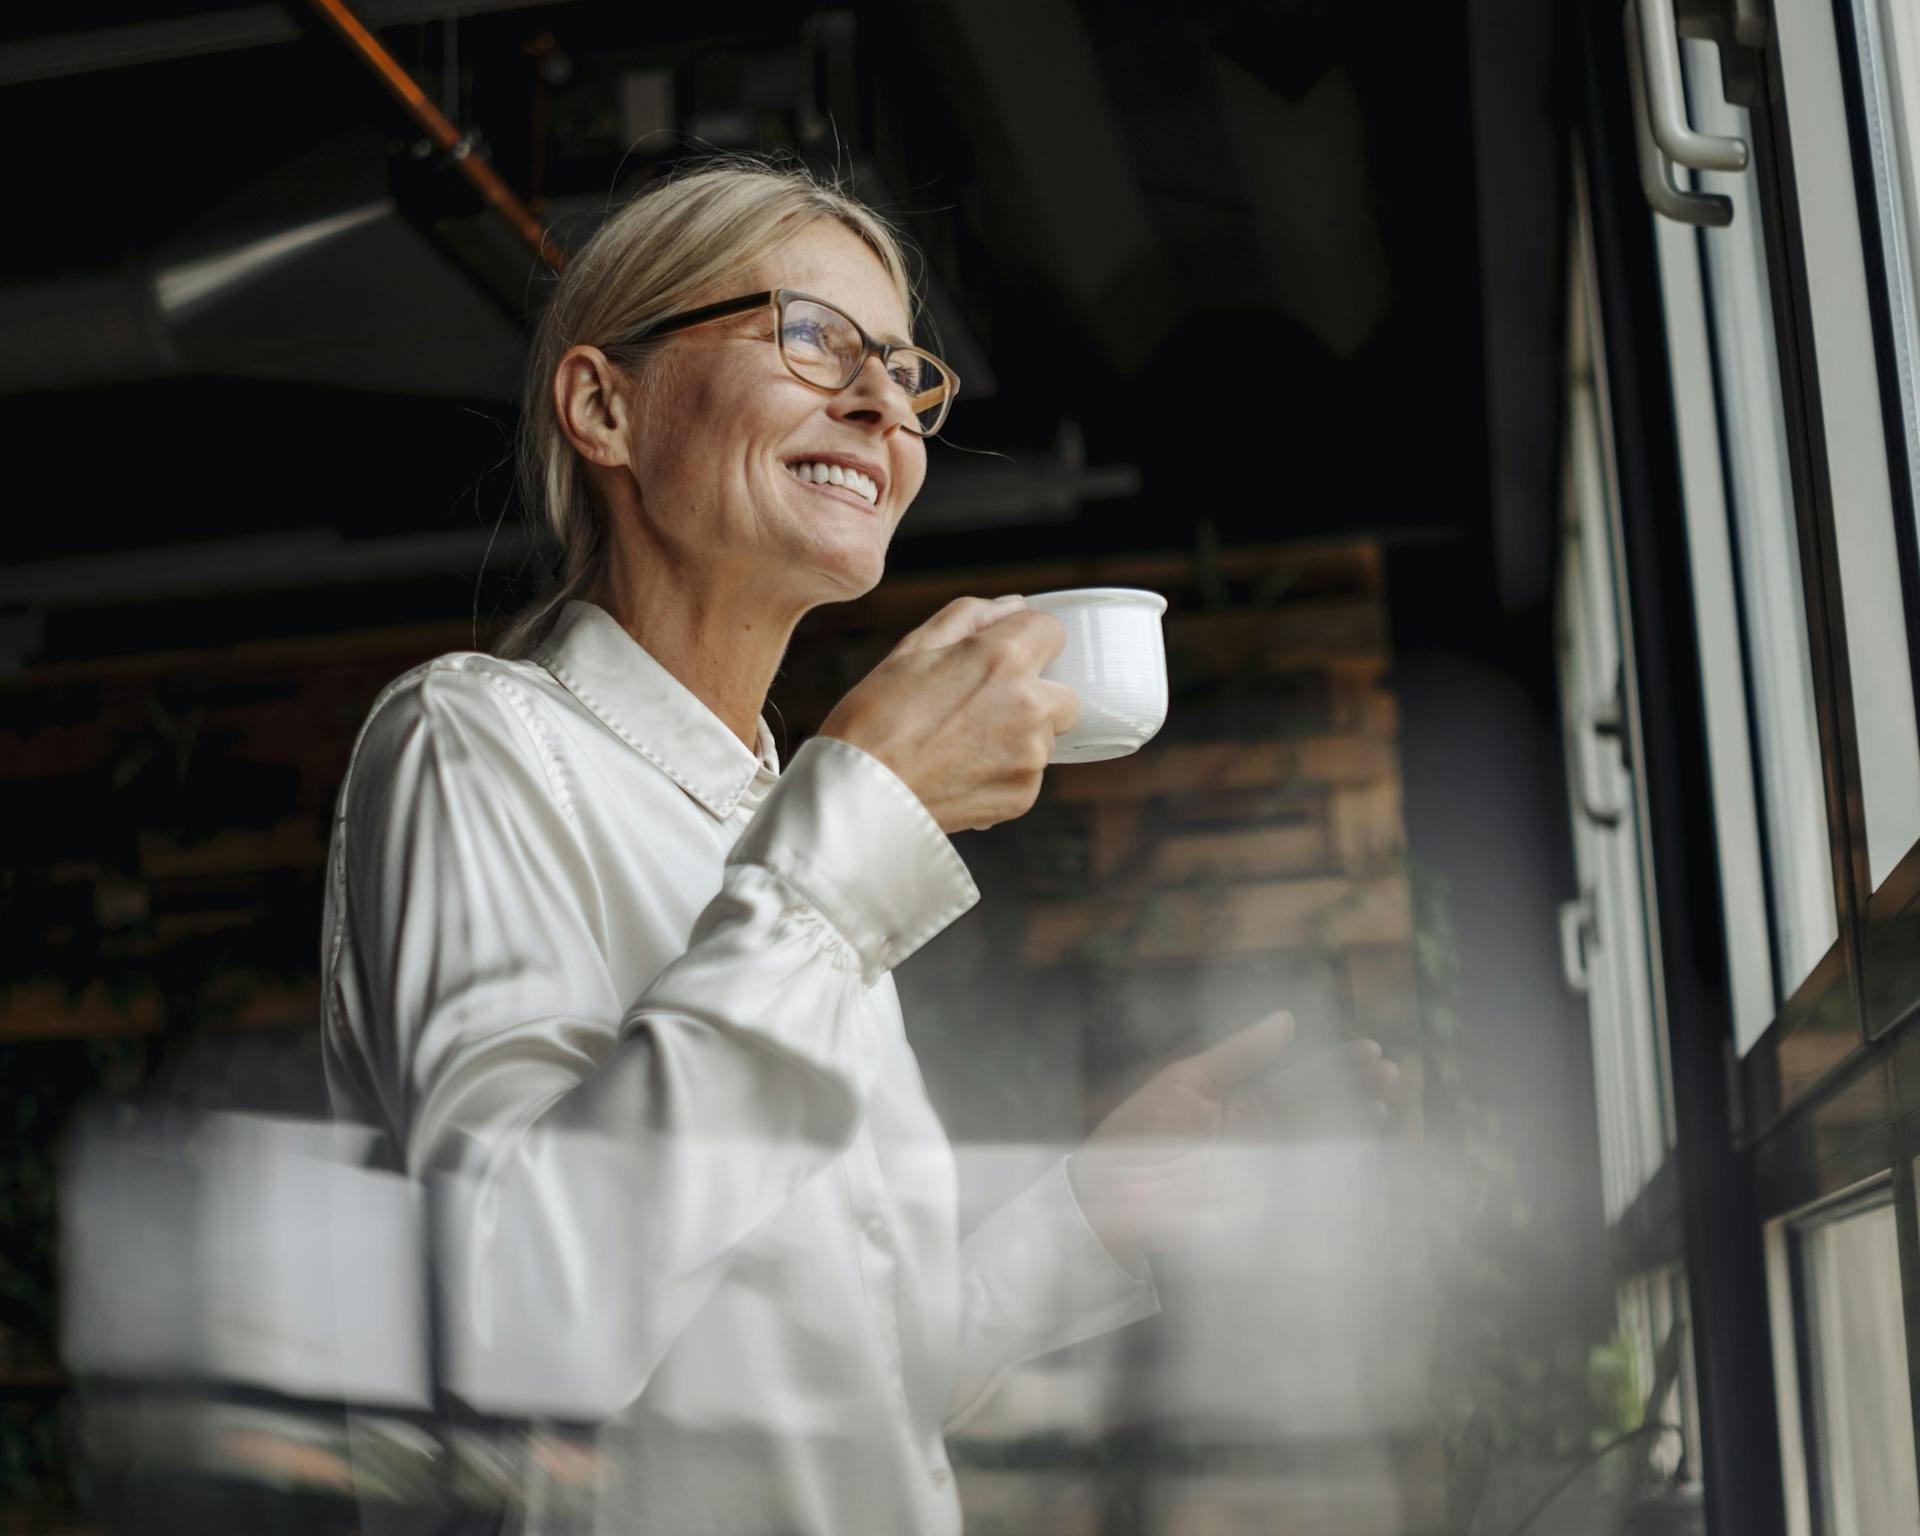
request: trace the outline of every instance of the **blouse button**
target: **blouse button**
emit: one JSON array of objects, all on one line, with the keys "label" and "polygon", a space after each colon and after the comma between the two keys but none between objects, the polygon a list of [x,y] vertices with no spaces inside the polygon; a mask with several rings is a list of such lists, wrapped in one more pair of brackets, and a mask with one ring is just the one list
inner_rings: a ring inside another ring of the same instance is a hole
[{"label": "blouse button", "polygon": [[945,1486],[949,1478],[949,1471],[944,1467],[934,1467],[930,1473],[931,1484],[936,1488],[941,1488]]},{"label": "blouse button", "polygon": [[867,1218],[863,1224],[863,1230],[869,1238],[877,1241],[885,1235],[889,1226],[884,1215],[876,1214]]}]

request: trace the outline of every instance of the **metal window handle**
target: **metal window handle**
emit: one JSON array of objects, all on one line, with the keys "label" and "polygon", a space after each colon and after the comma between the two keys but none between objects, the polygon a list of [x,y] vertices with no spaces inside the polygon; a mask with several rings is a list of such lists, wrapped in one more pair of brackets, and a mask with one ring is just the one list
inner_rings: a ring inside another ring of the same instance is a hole
[{"label": "metal window handle", "polygon": [[[1727,227],[1733,220],[1732,200],[1724,195],[1698,193],[1680,189],[1673,181],[1673,166],[1653,136],[1649,115],[1642,52],[1642,37],[1636,12],[1636,0],[1627,0],[1624,10],[1626,56],[1640,180],[1645,197],[1654,211],[1679,222],[1706,227]],[[1666,0],[1647,0],[1655,8]]]},{"label": "metal window handle", "polygon": [[1591,989],[1592,975],[1589,941],[1598,941],[1595,926],[1592,893],[1589,889],[1576,899],[1562,903],[1559,909],[1559,929],[1564,978],[1570,990],[1584,993]]},{"label": "metal window handle", "polygon": [[1638,0],[1640,38],[1644,57],[1650,130],[1658,146],[1677,164],[1700,170],[1742,172],[1748,164],[1748,147],[1742,139],[1700,134],[1688,124],[1680,73],[1678,29],[1671,0]]}]

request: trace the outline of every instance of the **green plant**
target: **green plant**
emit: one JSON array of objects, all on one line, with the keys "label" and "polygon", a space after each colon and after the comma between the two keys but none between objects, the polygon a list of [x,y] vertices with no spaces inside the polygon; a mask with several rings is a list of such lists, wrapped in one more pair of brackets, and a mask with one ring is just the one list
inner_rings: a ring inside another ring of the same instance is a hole
[{"label": "green plant", "polygon": [[1617,1327],[1608,1340],[1593,1347],[1589,1359],[1589,1375],[1597,1412],[1607,1432],[1616,1435],[1639,1429],[1645,1418],[1645,1398],[1650,1384],[1642,1380],[1638,1351],[1629,1337]]}]

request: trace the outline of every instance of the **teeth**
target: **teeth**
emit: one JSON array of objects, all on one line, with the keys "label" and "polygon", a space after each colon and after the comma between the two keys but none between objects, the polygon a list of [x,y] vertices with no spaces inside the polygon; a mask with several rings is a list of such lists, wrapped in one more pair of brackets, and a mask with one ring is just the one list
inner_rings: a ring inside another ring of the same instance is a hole
[{"label": "teeth", "polygon": [[797,477],[810,483],[838,485],[855,491],[871,505],[877,503],[877,489],[873,481],[863,473],[837,465],[803,461],[787,466]]}]

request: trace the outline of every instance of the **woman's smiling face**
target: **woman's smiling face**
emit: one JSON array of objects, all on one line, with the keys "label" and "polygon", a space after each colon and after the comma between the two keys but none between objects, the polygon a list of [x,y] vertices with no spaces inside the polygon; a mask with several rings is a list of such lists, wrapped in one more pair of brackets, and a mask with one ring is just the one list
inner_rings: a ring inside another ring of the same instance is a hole
[{"label": "woman's smiling face", "polygon": [[[926,442],[907,428],[908,402],[877,358],[868,358],[855,382],[836,394],[808,384],[787,369],[774,342],[772,307],[672,335],[641,374],[637,386],[646,396],[631,415],[630,460],[639,492],[641,522],[684,572],[744,577],[775,603],[800,609],[859,596],[879,582],[892,532],[924,482]],[[829,301],[881,340],[907,339],[909,320],[901,296],[878,258],[857,235],[835,222],[817,221],[720,291],[695,298],[687,308],[762,289],[789,288]],[[878,490],[872,505],[855,489],[803,480],[793,468],[808,462],[858,466]]]}]

